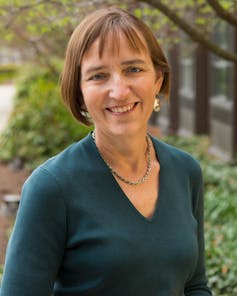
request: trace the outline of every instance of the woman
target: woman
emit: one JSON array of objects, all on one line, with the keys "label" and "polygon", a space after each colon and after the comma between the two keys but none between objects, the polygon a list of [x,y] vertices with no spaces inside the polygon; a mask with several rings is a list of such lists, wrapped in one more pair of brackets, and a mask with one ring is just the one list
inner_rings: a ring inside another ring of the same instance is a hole
[{"label": "woman", "polygon": [[147,134],[147,125],[159,93],[168,96],[170,79],[169,68],[165,57],[154,36],[142,21],[122,10],[115,8],[110,8],[97,11],[85,18],[73,33],[68,45],[65,64],[61,82],[62,96],[75,118],[88,125],[93,120],[95,128],[93,132],[35,170],[24,186],[20,205],[13,233],[8,248],[1,296],[53,295],[154,296],[212,295],[206,284],[204,257],[202,177],[199,165],[191,156],[159,141]]}]

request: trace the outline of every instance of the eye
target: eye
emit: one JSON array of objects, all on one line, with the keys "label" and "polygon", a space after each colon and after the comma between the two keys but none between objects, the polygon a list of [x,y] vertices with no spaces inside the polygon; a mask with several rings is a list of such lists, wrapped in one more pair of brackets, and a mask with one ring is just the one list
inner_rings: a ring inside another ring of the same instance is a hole
[{"label": "eye", "polygon": [[129,67],[127,70],[128,73],[138,73],[142,71],[142,69],[138,67]]},{"label": "eye", "polygon": [[96,81],[105,79],[107,77],[106,74],[102,73],[98,73],[96,74],[95,74],[88,79],[89,80]]}]

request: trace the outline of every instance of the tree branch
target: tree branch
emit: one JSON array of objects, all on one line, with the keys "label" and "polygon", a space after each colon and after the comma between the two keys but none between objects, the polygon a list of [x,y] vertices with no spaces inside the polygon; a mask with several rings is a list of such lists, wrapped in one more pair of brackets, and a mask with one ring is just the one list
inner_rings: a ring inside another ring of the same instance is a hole
[{"label": "tree branch", "polygon": [[[34,3],[23,5],[17,7],[7,6],[1,6],[0,9],[7,11],[8,9],[9,14],[9,18],[7,22],[4,27],[6,28],[4,29],[9,29],[13,24],[19,15],[26,10],[29,10],[46,3],[47,5],[48,1],[49,0],[39,0]],[[62,5],[59,1],[53,0],[50,1],[51,4]]]},{"label": "tree branch", "polygon": [[208,4],[214,9],[218,16],[233,26],[237,28],[237,16],[234,14],[226,10],[221,6],[217,0],[207,0]]},{"label": "tree branch", "polygon": [[22,31],[17,27],[15,28],[15,32],[19,39],[29,45],[30,44],[32,49],[33,49],[35,54],[37,57],[38,62],[47,67],[54,75],[58,75],[58,73],[55,67],[50,61],[50,54],[45,54],[44,50],[41,47],[39,43],[41,37],[37,38],[30,38],[27,36],[26,36],[24,32],[20,32]]},{"label": "tree branch", "polygon": [[237,63],[237,55],[236,53],[225,50],[204,36],[199,30],[194,27],[189,25],[188,22],[179,16],[174,11],[164,4],[159,0],[143,0],[143,2],[145,2],[151,5],[159,10],[170,19],[173,23],[184,31],[192,40],[201,44],[213,53],[220,57],[225,59],[226,60],[231,61]]}]

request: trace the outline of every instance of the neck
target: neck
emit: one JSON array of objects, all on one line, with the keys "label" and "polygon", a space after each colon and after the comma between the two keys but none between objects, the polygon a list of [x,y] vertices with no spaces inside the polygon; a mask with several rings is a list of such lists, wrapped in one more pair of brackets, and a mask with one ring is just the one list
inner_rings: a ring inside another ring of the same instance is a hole
[{"label": "neck", "polygon": [[[120,155],[120,163],[119,161],[114,153],[114,151],[110,149],[103,143],[102,147],[106,147],[104,153],[99,150],[102,148],[98,148],[102,157],[114,176],[120,180],[128,185],[138,185],[148,180],[148,178],[151,172],[151,146],[149,138],[147,134],[145,138],[146,140],[146,147],[144,152],[138,148],[137,151],[140,150],[141,152],[141,159],[137,159],[133,157],[132,161],[126,156],[130,155],[127,152],[125,157]],[[95,131],[91,133],[96,145],[96,135]],[[127,177],[132,177],[136,177],[136,179],[132,179]],[[112,156],[113,156],[109,162],[108,158]],[[146,164],[144,169],[144,159]],[[142,170],[144,172],[141,177]],[[134,146],[136,147],[142,147],[140,146]],[[97,144],[99,141],[97,139]],[[133,161],[136,160],[136,162]],[[115,163],[113,164],[110,163]]]},{"label": "neck", "polygon": [[123,167],[128,169],[137,170],[142,167],[147,163],[147,141],[146,139],[147,135],[146,130],[138,135],[132,136],[128,135],[124,136],[113,136],[104,134],[99,132],[95,129],[95,142],[98,149],[101,154],[104,158],[111,166],[116,167]]},{"label": "neck", "polygon": [[[146,146],[144,152],[138,148],[141,152],[141,159],[137,159],[133,157],[131,161],[128,157],[130,153],[126,153],[126,156],[120,154],[120,161],[117,157],[113,150],[112,150],[103,143],[102,147],[106,147],[103,153],[101,150],[103,149],[99,148],[99,150],[102,157],[114,176],[120,180],[128,185],[138,185],[148,180],[151,172],[151,144],[148,135],[145,136]],[[92,136],[96,144],[96,133],[93,131]],[[118,150],[116,151],[117,155],[119,155]],[[107,158],[111,157],[110,162]],[[97,138],[97,144],[99,141]],[[140,146],[134,146],[137,147],[142,147]],[[124,142],[123,145],[124,147]]]}]

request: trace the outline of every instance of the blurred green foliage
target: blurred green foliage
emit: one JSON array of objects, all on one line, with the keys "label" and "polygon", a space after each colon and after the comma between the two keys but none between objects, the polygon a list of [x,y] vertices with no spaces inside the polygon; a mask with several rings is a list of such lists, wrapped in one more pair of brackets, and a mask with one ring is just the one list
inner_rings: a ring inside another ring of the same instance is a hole
[{"label": "blurred green foliage", "polygon": [[11,82],[16,76],[19,70],[19,66],[14,64],[7,64],[5,65],[0,65],[0,84],[7,83]]},{"label": "blurred green foliage", "polygon": [[3,267],[4,266],[0,265],[0,283],[1,285],[3,271]]},{"label": "blurred green foliage", "polygon": [[2,135],[0,139],[0,147],[1,151],[0,158],[4,161],[10,161],[15,158],[20,158],[27,168],[32,169],[44,161],[51,156],[54,155],[71,143],[79,140],[87,134],[91,128],[80,124],[74,120],[64,105],[60,98],[58,82],[59,75],[53,75],[49,70],[37,67],[25,67],[24,71],[17,85],[17,93],[15,97],[15,106],[7,128]]}]

